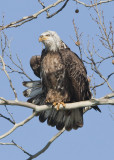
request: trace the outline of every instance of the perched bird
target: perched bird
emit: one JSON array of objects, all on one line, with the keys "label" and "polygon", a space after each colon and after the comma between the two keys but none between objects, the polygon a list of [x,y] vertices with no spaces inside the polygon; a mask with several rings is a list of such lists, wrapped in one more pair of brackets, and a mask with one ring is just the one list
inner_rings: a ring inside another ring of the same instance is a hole
[{"label": "perched bird", "polygon": [[[53,126],[57,126],[55,127],[59,130],[63,129],[63,127],[70,132],[71,128],[76,129],[83,126],[83,108],[75,109],[63,110],[59,110],[59,105],[62,104],[65,108],[65,103],[69,103],[82,101],[91,99],[91,93],[89,88],[89,84],[87,76],[87,72],[81,59],[73,52],[68,47],[60,38],[56,32],[52,31],[47,31],[43,33],[39,36],[39,41],[43,43],[45,47],[46,48],[42,50],[41,56],[33,56],[30,61],[30,65],[35,75],[41,79],[41,80],[37,81],[23,82],[24,87],[25,86],[29,88],[23,92],[24,96],[29,97],[28,102],[33,103],[39,105],[48,104],[48,103],[53,105],[53,106],[57,105],[58,109],[53,108],[49,110],[40,112],[38,115],[41,122],[45,122],[47,120],[48,125]],[[99,107],[95,107],[93,108],[100,111]]]}]

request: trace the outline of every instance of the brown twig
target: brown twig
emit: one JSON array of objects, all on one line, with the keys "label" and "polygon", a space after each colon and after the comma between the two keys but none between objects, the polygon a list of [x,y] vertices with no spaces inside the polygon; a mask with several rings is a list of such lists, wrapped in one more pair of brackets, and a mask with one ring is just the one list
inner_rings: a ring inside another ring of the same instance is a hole
[{"label": "brown twig", "polygon": [[62,7],[54,13],[50,15],[47,16],[47,18],[50,18],[54,16],[64,9],[67,4],[69,0],[66,0],[66,1]]},{"label": "brown twig", "polygon": [[76,42],[73,40],[76,45],[77,46],[78,46],[80,54],[80,58],[82,59],[82,50],[80,45],[82,44],[80,42],[81,40],[82,33],[79,35],[78,31],[79,33],[78,29],[75,24],[74,20],[73,18],[73,22],[75,33],[77,40]]}]

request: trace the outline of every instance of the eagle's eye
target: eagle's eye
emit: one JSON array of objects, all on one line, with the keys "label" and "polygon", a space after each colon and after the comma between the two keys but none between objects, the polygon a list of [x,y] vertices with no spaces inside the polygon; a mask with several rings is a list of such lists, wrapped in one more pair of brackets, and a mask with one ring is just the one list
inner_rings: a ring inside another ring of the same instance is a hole
[{"label": "eagle's eye", "polygon": [[48,37],[51,35],[49,34],[45,35]]}]

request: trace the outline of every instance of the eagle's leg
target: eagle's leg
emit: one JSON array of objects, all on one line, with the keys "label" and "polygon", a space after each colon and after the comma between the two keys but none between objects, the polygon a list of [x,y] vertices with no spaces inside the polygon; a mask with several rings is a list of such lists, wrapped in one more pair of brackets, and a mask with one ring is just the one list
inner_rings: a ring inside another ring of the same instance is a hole
[{"label": "eagle's leg", "polygon": [[62,105],[65,109],[65,105],[66,106],[64,102],[58,102],[60,103],[56,102],[53,102],[53,106],[56,107],[57,105],[57,108],[55,109],[59,110],[61,103]]}]

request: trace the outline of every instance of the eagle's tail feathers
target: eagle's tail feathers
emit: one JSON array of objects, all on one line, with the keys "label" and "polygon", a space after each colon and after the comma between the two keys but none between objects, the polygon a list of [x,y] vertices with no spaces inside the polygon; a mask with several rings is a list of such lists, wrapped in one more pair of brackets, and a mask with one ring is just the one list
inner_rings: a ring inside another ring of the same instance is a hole
[{"label": "eagle's tail feathers", "polygon": [[73,123],[73,129],[77,129],[78,127],[82,127],[83,125],[83,109],[75,109],[73,112],[73,120],[74,118]]},{"label": "eagle's tail feathers", "polygon": [[64,128],[64,126],[66,130],[69,131],[73,128],[73,129],[77,129],[78,127],[82,127],[83,125],[83,116],[82,111],[84,110],[76,109],[75,109],[71,111],[60,110],[58,111],[54,108],[51,110],[49,110],[41,112],[39,116],[39,120],[42,122],[45,122],[47,118],[47,124],[53,127],[56,126],[57,129],[60,130]]},{"label": "eagle's tail feathers", "polygon": [[83,110],[77,109],[75,109],[70,112],[66,111],[65,127],[65,128],[68,132],[69,131],[73,128],[74,129],[76,129],[83,126]]},{"label": "eagle's tail feathers", "polygon": [[40,94],[35,97],[29,98],[27,101],[27,102],[32,103],[37,105],[41,105],[45,103],[45,101],[44,103],[45,99],[43,95],[43,94],[44,93]]},{"label": "eagle's tail feathers", "polygon": [[68,117],[67,115],[67,118],[65,122],[65,128],[68,132],[69,131],[72,129],[73,125],[73,117],[70,116],[72,116],[72,112]]},{"label": "eagle's tail feathers", "polygon": [[23,86],[27,87],[28,88],[41,87],[41,81],[40,80],[38,81],[26,81],[22,82]]},{"label": "eagle's tail feathers", "polygon": [[61,110],[59,110],[56,116],[56,127],[59,131],[60,130],[64,127],[65,121],[65,111]]},{"label": "eagle's tail feathers", "polygon": [[48,115],[47,124],[52,126],[53,128],[56,124],[56,118],[57,110],[56,110],[53,108],[49,116]]},{"label": "eagle's tail feathers", "polygon": [[100,108],[97,106],[93,106],[91,107],[97,111],[101,112]]},{"label": "eagle's tail feathers", "polygon": [[32,98],[42,93],[42,88],[36,88],[38,87],[34,88],[30,88],[24,91],[23,90],[23,95],[26,97],[31,97]]},{"label": "eagle's tail feathers", "polygon": [[41,81],[40,80],[38,81],[25,81],[24,80],[23,85],[27,87],[28,89],[27,88],[24,92],[23,90],[23,95],[26,97],[31,97],[33,100],[33,98],[38,96],[42,94],[42,90]]},{"label": "eagle's tail feathers", "polygon": [[49,116],[51,112],[51,110],[46,110],[48,111],[44,111],[40,113],[39,118],[40,122],[45,122],[46,120]]}]

